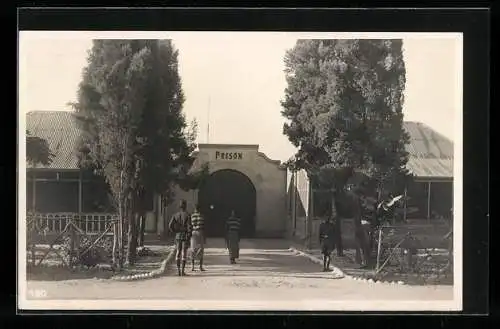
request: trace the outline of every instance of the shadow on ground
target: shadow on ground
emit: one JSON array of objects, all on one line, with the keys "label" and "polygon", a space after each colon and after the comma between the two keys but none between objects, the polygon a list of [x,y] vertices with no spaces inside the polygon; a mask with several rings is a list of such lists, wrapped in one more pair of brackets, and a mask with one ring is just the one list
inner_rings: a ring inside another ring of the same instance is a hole
[{"label": "shadow on ground", "polygon": [[[290,242],[285,239],[240,239],[240,249],[271,250],[287,250],[290,246]],[[207,238],[205,248],[226,248],[225,238]]]},{"label": "shadow on ground", "polygon": [[207,272],[199,272],[197,266],[194,273],[190,271],[191,263],[187,267],[187,272],[197,276],[228,276],[232,277],[237,276],[244,276],[248,277],[257,276],[268,276],[299,277],[304,278],[308,277],[315,278],[327,277],[328,273],[321,272],[322,267],[314,263],[303,257],[293,254],[287,250],[283,249],[271,249],[272,245],[267,245],[268,249],[255,250],[249,249],[242,249],[236,264],[230,264],[229,258],[227,250],[220,248],[206,250],[204,264]]},{"label": "shadow on ground", "polygon": [[[240,246],[243,250],[248,248],[260,250],[261,249],[288,249],[290,246],[290,242],[286,239],[274,238],[276,239],[260,238],[242,238],[240,242]],[[174,241],[173,237],[169,237],[161,239],[161,240],[153,236],[147,236],[145,240],[145,245],[149,246],[164,246],[173,245]],[[222,237],[207,237],[205,245],[206,248],[225,248],[225,239]]]},{"label": "shadow on ground", "polygon": [[40,281],[55,281],[70,280],[93,279],[109,279],[114,274],[110,267],[103,267],[87,269],[71,269],[67,267],[46,266],[42,266],[34,267],[28,266],[26,274],[27,276],[27,280]]}]

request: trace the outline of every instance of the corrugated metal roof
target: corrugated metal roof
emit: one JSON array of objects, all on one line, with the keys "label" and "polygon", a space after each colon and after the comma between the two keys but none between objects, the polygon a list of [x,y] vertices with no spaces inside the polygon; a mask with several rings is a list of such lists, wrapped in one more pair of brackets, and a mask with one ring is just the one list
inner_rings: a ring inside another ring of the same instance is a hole
[{"label": "corrugated metal roof", "polygon": [[406,167],[416,176],[422,178],[453,178],[453,164],[454,146],[452,141],[438,133],[428,126],[422,123],[408,121],[404,123],[404,127],[410,136],[410,143],[405,147],[409,155],[409,160]]},{"label": "corrugated metal roof", "polygon": [[453,178],[453,159],[440,159],[424,158],[410,157],[407,164],[407,168],[417,177],[422,178]]},{"label": "corrugated metal roof", "polygon": [[27,113],[26,128],[32,135],[45,139],[48,143],[50,149],[54,156],[50,165],[46,166],[37,165],[37,168],[60,169],[79,169],[78,164],[78,160],[76,151],[79,137],[79,129],[73,112],[63,111],[35,111]]},{"label": "corrugated metal roof", "polygon": [[[404,122],[404,127],[410,136],[410,143],[406,148],[409,154],[408,169],[416,176],[422,178],[453,178],[453,142],[436,132],[425,124],[417,122]],[[62,169],[78,169],[78,161],[76,152],[79,134],[79,129],[73,112],[61,111],[36,111],[27,113],[27,128],[32,135],[43,138],[47,141],[54,156],[52,163],[47,167],[41,167],[39,168]]]}]

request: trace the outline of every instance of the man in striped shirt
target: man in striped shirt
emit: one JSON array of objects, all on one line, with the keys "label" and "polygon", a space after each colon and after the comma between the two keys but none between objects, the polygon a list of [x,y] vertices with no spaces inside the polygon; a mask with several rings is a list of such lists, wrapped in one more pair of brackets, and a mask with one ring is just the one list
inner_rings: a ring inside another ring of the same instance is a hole
[{"label": "man in striped shirt", "polygon": [[195,211],[191,215],[191,221],[192,233],[191,238],[192,260],[192,271],[196,270],[195,269],[195,260],[198,259],[199,261],[199,267],[200,271],[206,271],[203,267],[204,245],[205,240],[204,229],[204,218],[201,214],[198,205],[195,205]]},{"label": "man in striped shirt", "polygon": [[239,259],[239,251],[240,233],[241,221],[236,215],[235,211],[232,209],[231,215],[226,222],[226,241],[229,253],[230,261],[231,265],[236,263],[235,259]]}]

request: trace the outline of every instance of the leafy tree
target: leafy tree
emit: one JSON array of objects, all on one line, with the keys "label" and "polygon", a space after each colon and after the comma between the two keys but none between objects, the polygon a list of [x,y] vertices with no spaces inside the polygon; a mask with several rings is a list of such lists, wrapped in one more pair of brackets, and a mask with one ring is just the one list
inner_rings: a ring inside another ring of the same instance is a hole
[{"label": "leafy tree", "polygon": [[[143,228],[147,204],[153,194],[171,194],[173,184],[183,176],[189,177],[188,164],[192,163],[191,154],[195,147],[196,125],[195,121],[189,127],[181,108],[184,101],[178,69],[178,53],[170,40],[95,40],[88,61],[79,90],[79,98],[75,108],[80,117],[82,129],[80,156],[82,166],[93,169],[97,173],[105,177],[115,198],[124,229],[117,233],[123,243],[125,227],[128,222],[127,262],[132,265],[135,261],[137,245],[144,233],[137,231],[137,220],[140,220]],[[119,250],[125,249],[122,242]],[[123,260],[123,252],[118,259]]]},{"label": "leafy tree", "polygon": [[83,126],[86,131],[85,139],[86,145],[85,160],[94,164],[109,184],[119,214],[120,222],[115,231],[114,262],[120,269],[123,265],[124,259],[124,242],[126,219],[130,217],[132,194],[137,183],[137,165],[136,150],[139,146],[138,129],[145,103],[146,83],[147,72],[149,69],[148,52],[133,48],[136,44],[131,40],[95,40],[88,59],[88,65],[84,71],[82,84],[76,109],[85,121]]},{"label": "leafy tree", "polygon": [[[403,128],[403,116],[402,109],[405,74],[401,40],[352,40],[298,40],[294,48],[288,51],[285,57],[286,73],[288,86],[285,92],[282,115],[289,120],[284,126],[284,133],[298,149],[296,156],[289,164],[292,169],[307,169],[314,184],[330,187],[332,192],[332,213],[339,207],[339,200],[344,200],[348,207],[361,207],[356,198],[359,194],[346,194],[346,186],[350,178],[357,173],[363,173],[371,180],[375,180],[379,194],[385,189],[392,189],[398,176],[406,176],[405,167],[408,158],[404,147],[409,138]],[[360,229],[361,225],[360,216],[354,216],[356,229]],[[359,244],[363,246],[368,242],[358,240]],[[342,247],[337,251],[342,254]],[[340,217],[338,230],[340,234]]]},{"label": "leafy tree", "polygon": [[36,136],[32,136],[30,132],[26,130],[26,159],[28,164],[35,166],[39,164],[46,166],[50,165],[52,161],[54,155],[50,150],[49,146],[46,140]]}]

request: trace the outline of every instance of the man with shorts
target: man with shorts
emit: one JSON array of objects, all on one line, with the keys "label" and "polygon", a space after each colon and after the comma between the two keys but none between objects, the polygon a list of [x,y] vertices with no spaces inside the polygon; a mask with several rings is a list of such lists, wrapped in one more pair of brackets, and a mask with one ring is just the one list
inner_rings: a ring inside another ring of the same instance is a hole
[{"label": "man with shorts", "polygon": [[192,233],[191,237],[192,263],[192,271],[195,271],[195,260],[198,259],[199,261],[199,267],[200,271],[206,271],[203,267],[204,245],[205,241],[204,228],[204,218],[201,214],[198,205],[196,205],[195,210],[191,215]]},{"label": "man with shorts", "polygon": [[319,231],[319,240],[321,247],[321,251],[323,255],[323,271],[326,272],[330,270],[331,254],[335,248],[335,226],[329,215],[325,221],[320,224]]},{"label": "man with shorts", "polygon": [[186,210],[187,209],[187,205],[185,200],[181,200],[180,205],[180,210],[173,215],[169,223],[169,230],[175,234],[176,256],[177,267],[179,276],[186,276],[185,269],[187,255],[187,251],[189,247],[189,243],[191,236],[192,229],[190,216]]}]

